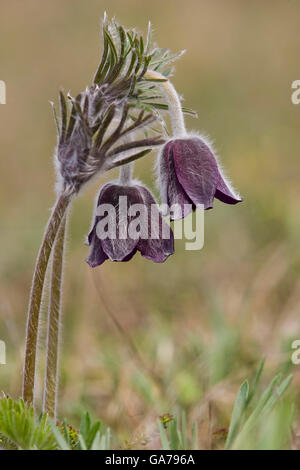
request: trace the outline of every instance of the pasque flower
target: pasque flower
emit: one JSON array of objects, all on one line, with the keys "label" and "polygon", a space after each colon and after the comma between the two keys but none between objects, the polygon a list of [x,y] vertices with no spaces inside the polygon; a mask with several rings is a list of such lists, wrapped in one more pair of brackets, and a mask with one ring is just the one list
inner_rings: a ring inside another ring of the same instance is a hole
[{"label": "pasque flower", "polygon": [[227,204],[235,204],[243,200],[235,192],[225,178],[218,164],[212,149],[204,140],[196,136],[187,136],[185,137],[172,139],[163,147],[160,153],[158,167],[161,196],[164,203],[171,207],[171,219],[178,219],[187,215],[192,209],[199,205],[206,209],[212,208],[214,197]]},{"label": "pasque flower", "polygon": [[[92,228],[88,236],[90,252],[87,262],[92,267],[100,266],[107,259],[115,261],[129,261],[138,250],[142,256],[158,263],[163,263],[174,250],[174,236],[168,224],[164,221],[153,196],[145,186],[132,178],[132,166],[134,161],[144,156],[157,146],[161,146],[158,168],[161,194],[164,203],[172,207],[175,203],[180,212],[171,212],[171,219],[181,218],[200,203],[205,209],[212,208],[214,197],[232,205],[240,200],[223,176],[213,152],[207,143],[199,137],[188,134],[185,127],[181,102],[169,78],[172,69],[169,65],[179,54],[172,55],[167,49],[152,48],[150,24],[146,41],[133,30],[126,30],[115,21],[109,22],[105,18],[103,24],[103,53],[92,83],[74,98],[61,92],[59,96],[60,118],[54,111],[58,134],[57,144],[54,157],[57,176],[57,199],[49,219],[37,258],[33,279],[28,311],[23,387],[23,399],[30,404],[34,401],[37,350],[42,300],[47,286],[45,280],[51,254],[48,316],[46,377],[44,391],[44,409],[55,421],[57,394],[58,360],[59,347],[64,248],[68,211],[72,201],[91,180],[116,167],[120,167],[120,180],[103,185],[99,193]],[[163,113],[168,110],[172,126],[172,135],[165,145],[167,132]]]},{"label": "pasque flower", "polygon": [[[146,41],[134,30],[126,30],[114,20],[110,22],[105,18],[103,24],[103,52],[92,83],[83,91],[74,97],[60,92],[59,97],[60,117],[54,112],[58,137],[54,157],[57,179],[56,189],[57,199],[50,216],[36,261],[28,309],[25,357],[22,395],[25,401],[30,403],[34,401],[39,320],[44,290],[49,286],[44,282],[51,255],[47,340],[47,353],[46,376],[44,391],[44,410],[55,420],[57,392],[58,353],[61,307],[61,291],[63,268],[63,257],[68,210],[73,200],[90,181],[105,172],[133,161],[146,155],[153,147],[163,144],[165,140],[160,129],[149,127],[154,121],[161,122],[157,113],[157,99],[160,95],[153,82],[146,75],[149,68],[159,68],[164,74],[165,81],[171,71],[168,64],[174,60],[174,56],[164,49],[152,48],[150,25]],[[138,250],[145,256],[156,261],[163,261],[173,250],[173,237],[166,240],[161,237],[148,240],[140,236],[132,242],[121,240],[121,245],[117,242],[112,242],[109,250],[109,239],[103,244],[105,256],[115,259],[130,257]],[[128,191],[129,200],[142,200],[145,207],[153,202],[151,194],[140,185],[135,185],[137,189]],[[163,225],[161,217],[156,209],[158,216],[157,230]],[[144,216],[143,230],[147,221]]]},{"label": "pasque flower", "polygon": [[[235,204],[242,201],[225,178],[212,149],[208,143],[197,135],[189,134],[186,129],[180,98],[170,81],[157,82],[166,100],[171,120],[173,137],[160,149],[158,160],[158,179],[162,201],[169,209],[171,219],[176,220],[185,216],[199,205],[205,209],[213,208],[213,200],[216,198],[228,204]],[[161,79],[162,75],[155,70],[147,73],[154,79]]]},{"label": "pasque flower", "polygon": [[92,228],[88,236],[88,245],[90,245],[90,252],[87,262],[92,267],[100,266],[107,258],[113,261],[129,261],[138,250],[143,257],[158,263],[164,262],[174,251],[174,238],[171,229],[164,221],[155,201],[149,190],[138,182],[133,180],[129,184],[121,181],[105,184],[101,189],[97,201],[97,208]]}]

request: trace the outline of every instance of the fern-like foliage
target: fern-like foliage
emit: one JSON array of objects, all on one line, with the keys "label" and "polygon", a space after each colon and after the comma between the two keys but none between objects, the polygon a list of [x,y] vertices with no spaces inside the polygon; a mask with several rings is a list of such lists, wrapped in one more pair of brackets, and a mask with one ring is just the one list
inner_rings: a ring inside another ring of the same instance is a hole
[{"label": "fern-like foliage", "polygon": [[57,447],[57,443],[46,415],[42,414],[38,419],[35,417],[33,408],[26,406],[22,399],[15,401],[11,398],[2,398],[0,401],[0,444],[2,448],[29,450],[39,449],[40,450],[52,450]]},{"label": "fern-like foliage", "polygon": [[100,420],[93,421],[88,413],[84,414],[82,418],[79,431],[64,421],[55,423],[48,418],[46,414],[42,414],[37,418],[32,407],[26,405],[22,399],[15,401],[11,398],[2,398],[0,401],[0,449],[11,450],[108,450],[110,447],[110,430],[104,426]]},{"label": "fern-like foliage", "polygon": [[[141,109],[150,112],[167,110],[168,106],[164,101],[159,88],[157,86],[158,82],[166,80],[172,75],[173,69],[173,63],[186,51],[181,51],[177,53],[171,53],[168,49],[157,47],[152,41],[152,32],[151,23],[149,22],[146,40],[134,29],[126,29],[114,20],[108,21],[105,16],[103,24],[103,52],[101,60],[94,77],[94,84],[100,87],[104,85],[110,88],[110,94],[126,97],[132,107]],[[166,79],[149,79],[146,75],[147,70],[152,70],[160,73]],[[184,112],[195,115],[194,111],[188,108],[183,108]]]}]

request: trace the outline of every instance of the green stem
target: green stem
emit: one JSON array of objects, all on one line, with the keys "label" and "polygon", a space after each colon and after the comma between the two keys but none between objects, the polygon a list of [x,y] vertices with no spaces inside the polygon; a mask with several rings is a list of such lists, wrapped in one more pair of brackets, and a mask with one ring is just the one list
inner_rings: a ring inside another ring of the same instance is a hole
[{"label": "green stem", "polygon": [[55,420],[56,416],[57,388],[58,384],[59,343],[60,339],[61,313],[61,295],[63,276],[63,265],[64,251],[67,217],[66,213],[62,221],[58,231],[53,249],[52,267],[49,304],[48,317],[47,346],[46,374],[45,381],[44,396],[43,411],[48,414],[51,418]]},{"label": "green stem", "polygon": [[186,131],[183,112],[182,111],[181,103],[178,95],[172,83],[168,80],[163,75],[156,71],[148,70],[145,74],[145,78],[156,80],[164,80],[162,81],[158,81],[156,84],[161,90],[164,95],[168,105],[171,122],[172,127],[173,137],[180,138],[186,137]]},{"label": "green stem", "polygon": [[37,345],[39,321],[39,316],[41,304],[43,287],[45,279],[46,271],[49,258],[56,234],[66,210],[70,201],[70,197],[65,195],[60,195],[57,200],[47,225],[41,246],[38,255],[35,267],[33,278],[28,311],[25,352],[25,358],[22,395],[24,400],[28,403],[32,404],[34,400],[34,395],[35,375],[37,351]]}]

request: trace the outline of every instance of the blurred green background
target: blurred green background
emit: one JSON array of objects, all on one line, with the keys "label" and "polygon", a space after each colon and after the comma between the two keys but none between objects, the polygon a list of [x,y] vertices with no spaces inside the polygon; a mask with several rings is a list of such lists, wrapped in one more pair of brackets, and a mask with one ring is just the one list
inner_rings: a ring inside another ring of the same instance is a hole
[{"label": "blurred green background", "polygon": [[[261,357],[266,356],[265,381],[269,380],[278,370],[291,371],[294,377],[289,399],[295,405],[294,434],[299,430],[299,400],[300,366],[291,365],[291,341],[300,339],[299,162],[300,107],[291,103],[291,82],[300,78],[300,2],[271,0],[244,2],[231,0],[199,1],[81,0],[25,1],[1,1],[0,56],[0,78],[7,84],[7,105],[0,105],[0,209],[1,213],[0,298],[0,336],[7,344],[7,366],[0,365],[0,389],[16,398],[20,394],[27,304],[35,258],[54,197],[54,175],[52,157],[56,136],[49,100],[55,100],[60,86],[74,95],[90,83],[101,53],[100,21],[105,10],[125,25],[146,33],[148,21],[152,22],[155,42],[174,51],[188,50],[176,65],[175,86],[185,99],[184,104],[198,111],[199,119],[187,118],[187,126],[212,138],[228,174],[244,198],[244,203],[233,207],[216,202],[214,209],[205,214],[205,245],[202,251],[185,251],[183,242],[176,241],[176,253],[164,265],[157,265],[137,256],[129,263],[107,263],[92,271],[85,262],[88,249],[83,243],[90,226],[95,194],[104,179],[91,186],[75,203],[72,210],[65,272],[63,334],[61,350],[60,414],[76,425],[82,408],[90,410],[133,446],[145,437],[150,448],[156,416],[184,407],[190,420],[198,420],[202,448],[219,447],[219,428],[227,427],[235,396],[241,381],[253,374]],[[154,154],[136,163],[136,175],[156,191],[153,170]],[[44,359],[41,337],[39,388],[42,395]]]}]

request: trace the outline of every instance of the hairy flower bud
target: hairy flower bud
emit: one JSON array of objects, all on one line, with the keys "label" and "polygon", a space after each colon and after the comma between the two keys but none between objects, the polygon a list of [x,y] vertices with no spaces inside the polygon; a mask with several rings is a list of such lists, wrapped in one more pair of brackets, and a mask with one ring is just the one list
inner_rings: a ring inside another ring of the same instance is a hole
[{"label": "hairy flower bud", "polygon": [[129,261],[138,250],[142,256],[155,262],[162,263],[174,252],[174,238],[171,229],[164,221],[155,201],[149,190],[136,181],[132,181],[128,186],[119,183],[108,183],[101,188],[97,202],[97,207],[92,228],[88,236],[88,244],[91,248],[87,262],[92,267],[100,266],[107,258],[113,261]]},{"label": "hairy flower bud", "polygon": [[100,90],[94,86],[74,98],[68,95],[68,99],[72,106],[69,112],[66,100],[62,92],[60,92],[60,123],[53,107],[58,131],[58,143],[55,156],[58,178],[58,192],[78,193],[82,186],[98,174],[142,157],[151,151],[151,147],[163,144],[164,140],[158,135],[141,139],[136,137],[138,131],[150,125],[157,118],[151,113],[145,114],[144,110],[139,111],[132,123],[133,116],[128,116],[130,105],[124,98],[107,97],[103,95],[95,97]]},{"label": "hairy flower bud", "polygon": [[170,140],[162,149],[159,156],[158,167],[158,177],[162,201],[169,206],[176,206],[182,209],[179,212],[171,214],[172,220],[184,217],[191,211],[191,207],[202,206],[206,209],[212,208],[214,197],[227,204],[235,204],[243,200],[234,191],[224,177],[218,164],[213,152],[208,145],[200,137],[189,137]]},{"label": "hairy flower bud", "polygon": [[57,158],[59,165],[59,171],[62,177],[64,186],[69,188],[73,191],[78,191],[84,178],[83,169],[87,160],[92,144],[92,138],[90,130],[78,120],[71,135],[65,140],[59,142],[57,150]]}]

